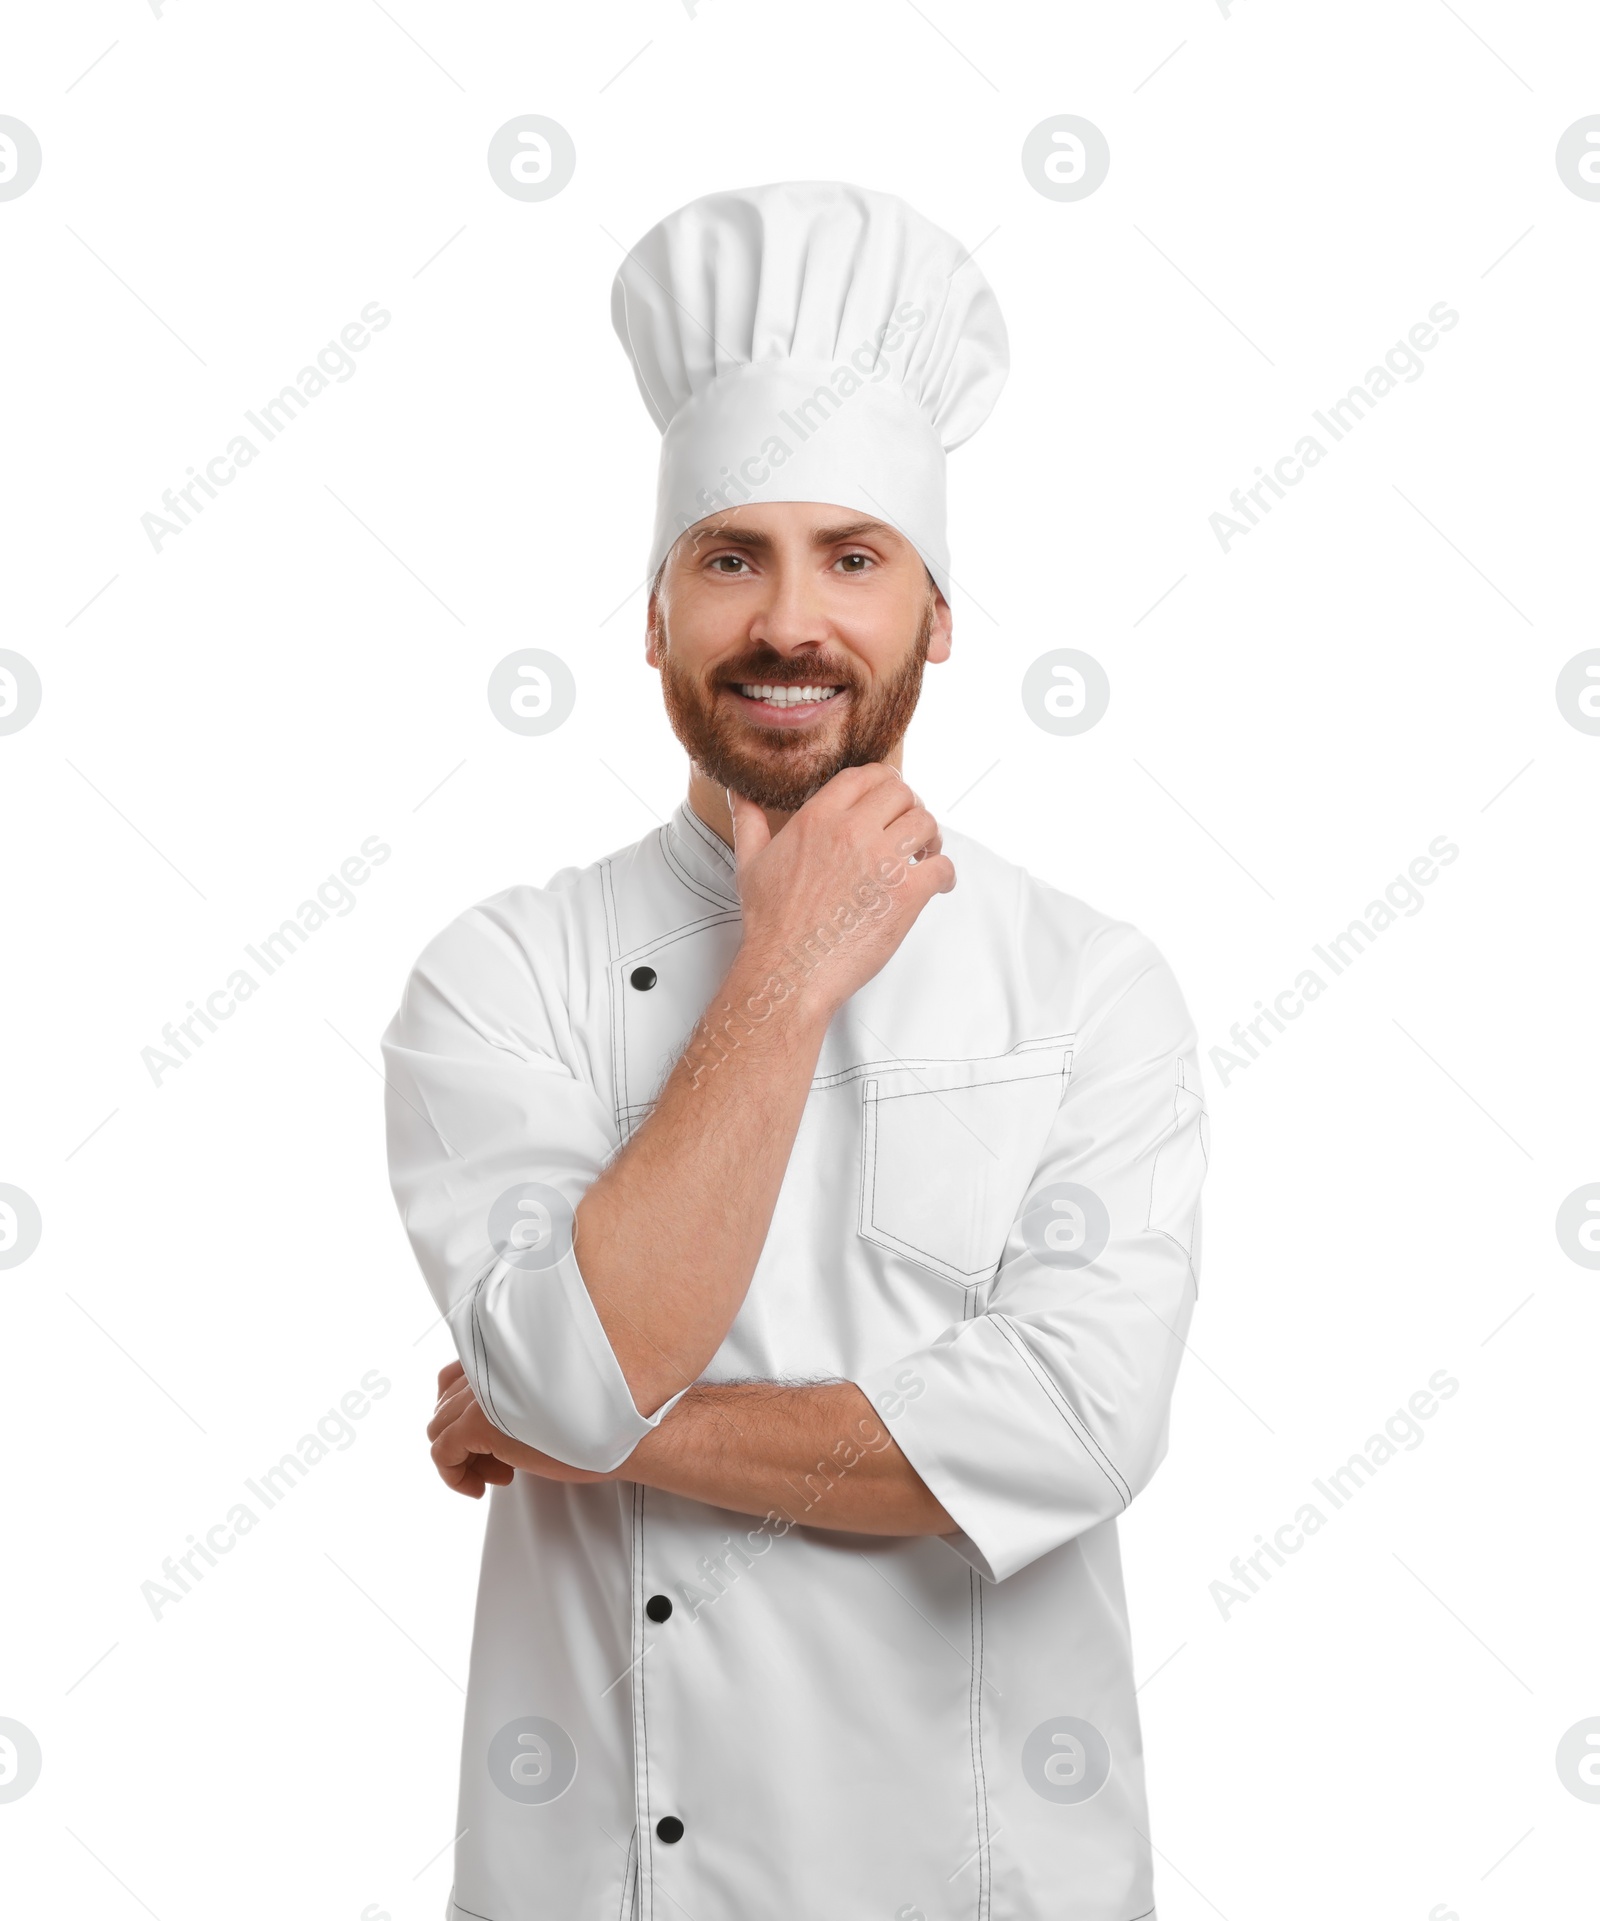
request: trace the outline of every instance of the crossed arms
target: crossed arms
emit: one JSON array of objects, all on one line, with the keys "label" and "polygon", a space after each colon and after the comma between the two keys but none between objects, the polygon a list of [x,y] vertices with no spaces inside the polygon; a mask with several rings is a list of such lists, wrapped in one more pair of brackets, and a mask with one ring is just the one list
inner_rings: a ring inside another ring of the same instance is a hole
[{"label": "crossed arms", "polygon": [[[653,1409],[682,1396],[625,1460],[607,1472],[573,1467],[504,1433],[484,1413],[459,1362],[443,1370],[430,1433],[436,1466],[449,1485],[474,1497],[521,1471],[568,1483],[625,1479],[751,1515],[777,1511],[813,1526],[894,1535],[948,1534],[956,1525],[911,1466],[859,1387],[851,1383],[691,1385],[720,1346],[744,1299],[764,1243],[829,1021],[836,1008],[886,963],[928,900],[955,882],[934,821],[894,770],[881,764],[841,772],[772,837],[759,807],[732,795],[744,937],[734,962],[641,1129],[584,1195],[575,1213],[573,1253],[637,1408]],[[798,971],[791,956],[824,925],[838,930],[841,897],[871,901],[811,964]]]},{"label": "crossed arms", "polygon": [[[1056,897],[1031,900],[1005,936],[1025,977],[1068,983],[1051,1018],[1074,1035],[1070,1078],[982,1311],[845,1382],[699,1384],[740,1310],[770,1227],[831,1014],[882,967],[930,897],[954,882],[934,824],[891,768],[846,769],[772,835],[758,809],[735,806],[742,945],[649,1115],[617,1154],[613,1111],[563,1060],[575,1037],[557,1032],[574,917],[550,892],[465,915],[423,954],[385,1041],[391,1176],[408,1233],[466,1367],[446,1369],[430,1434],[441,1474],[469,1495],[520,1470],[557,1482],[619,1478],[749,1514],[780,1513],[822,1529],[942,1537],[986,1579],[998,1581],[1124,1510],[1166,1452],[1168,1408],[1194,1300],[1205,1126],[1193,1024],[1164,960],[1139,932]],[[504,1258],[482,1267],[485,1214],[527,1179],[530,1160],[570,1221],[571,1235],[536,1277]],[[1095,1200],[1110,1236],[1095,1255],[1042,1259],[1028,1236],[1063,1193]],[[842,929],[814,966],[804,956],[823,926]]]},{"label": "crossed arms", "polygon": [[848,1382],[793,1386],[759,1382],[692,1387],[619,1468],[604,1473],[575,1468],[514,1440],[487,1422],[457,1361],[440,1372],[440,1399],[428,1429],[435,1465],[448,1486],[477,1498],[488,1484],[509,1485],[516,1470],[570,1483],[628,1480],[753,1516],[778,1512],[795,1524],[885,1535],[943,1534],[955,1525],[918,1477],[858,1387]]}]

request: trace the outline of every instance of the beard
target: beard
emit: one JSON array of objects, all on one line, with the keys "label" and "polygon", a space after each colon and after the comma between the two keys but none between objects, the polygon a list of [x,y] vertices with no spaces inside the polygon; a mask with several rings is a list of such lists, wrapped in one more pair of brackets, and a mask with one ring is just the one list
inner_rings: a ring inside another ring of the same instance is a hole
[{"label": "beard", "polygon": [[[792,813],[843,768],[882,762],[902,739],[917,704],[933,626],[934,604],[931,594],[906,658],[886,679],[871,687],[851,662],[814,656],[798,662],[762,645],[731,665],[722,664],[704,686],[680,665],[664,628],[660,673],[669,723],[693,762],[710,778],[768,810]],[[742,684],[839,686],[843,714],[802,730],[764,729],[736,714],[720,697],[721,689]]]}]

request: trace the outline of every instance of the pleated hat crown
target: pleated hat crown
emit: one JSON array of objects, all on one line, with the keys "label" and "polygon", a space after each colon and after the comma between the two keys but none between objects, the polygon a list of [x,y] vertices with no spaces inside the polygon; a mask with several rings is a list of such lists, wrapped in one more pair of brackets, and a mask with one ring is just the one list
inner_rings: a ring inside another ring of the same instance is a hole
[{"label": "pleated hat crown", "polygon": [[662,439],[651,577],[682,531],[715,513],[751,502],[815,501],[884,519],[911,542],[948,598],[945,454],[971,436],[991,412],[1009,370],[1006,328],[993,292],[961,244],[898,197],[838,182],[787,182],[706,195],[664,218],[632,248],[612,284],[612,321]]}]

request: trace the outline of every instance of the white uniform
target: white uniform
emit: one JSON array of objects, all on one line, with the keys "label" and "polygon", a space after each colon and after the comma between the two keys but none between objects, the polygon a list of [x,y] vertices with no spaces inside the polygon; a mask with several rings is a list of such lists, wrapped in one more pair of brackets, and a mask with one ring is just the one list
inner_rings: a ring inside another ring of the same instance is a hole
[{"label": "white uniform", "polygon": [[[1115,1521],[1165,1453],[1168,1404],[1194,1300],[1205,1129],[1193,1029],[1171,973],[1150,943],[958,834],[944,834],[958,886],[930,902],[895,956],[831,1021],[763,1252],[743,1307],[703,1379],[855,1380],[960,1530],[947,1538],[885,1539],[742,1515],[621,1481],[569,1486],[522,1474],[491,1497],[466,1711],[452,1921],[1133,1921],[1154,1914],[1140,1747]],[[616,1467],[665,1410],[638,1412],[569,1249],[556,1235],[529,1259],[505,1212],[531,1190],[574,1204],[642,1119],[736,951],[741,929],[731,850],[684,806],[660,832],[589,867],[501,893],[458,918],[423,952],[385,1039],[392,1186],[421,1266],[485,1411],[518,1439],[578,1466]],[[812,1500],[857,1457],[843,1438],[793,1500]]]}]

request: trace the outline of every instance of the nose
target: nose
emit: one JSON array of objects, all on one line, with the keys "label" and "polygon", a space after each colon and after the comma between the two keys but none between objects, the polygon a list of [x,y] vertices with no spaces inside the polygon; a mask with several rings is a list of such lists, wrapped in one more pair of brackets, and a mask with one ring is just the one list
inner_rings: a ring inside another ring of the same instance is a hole
[{"label": "nose", "polygon": [[763,643],[775,653],[787,657],[827,647],[835,636],[811,569],[779,565],[768,576],[768,593],[752,612],[748,636],[752,643]]}]

